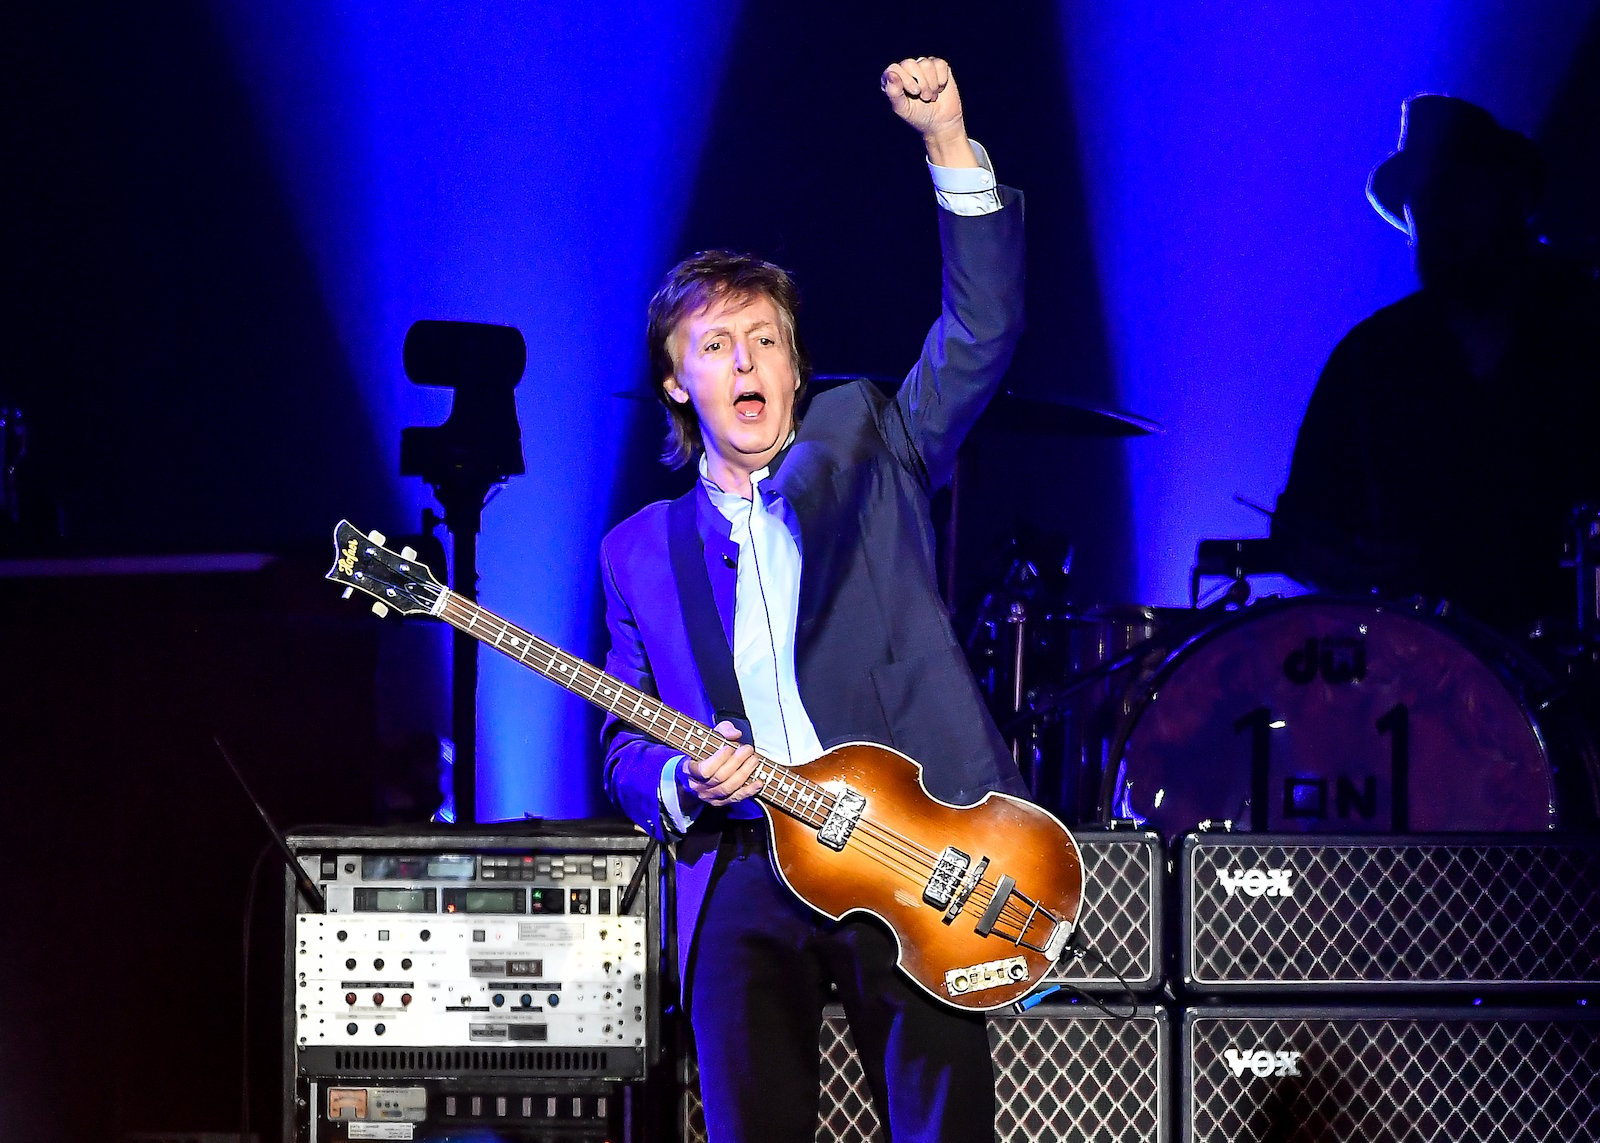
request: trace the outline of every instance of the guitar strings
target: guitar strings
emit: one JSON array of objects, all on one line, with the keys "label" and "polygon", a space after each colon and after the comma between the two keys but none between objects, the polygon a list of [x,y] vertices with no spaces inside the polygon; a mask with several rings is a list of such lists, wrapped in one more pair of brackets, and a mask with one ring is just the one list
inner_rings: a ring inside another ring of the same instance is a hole
[{"label": "guitar strings", "polygon": [[[589,699],[616,712],[624,695],[632,699],[636,718],[651,706],[661,706],[660,702],[606,675],[589,665],[449,592],[443,609],[447,621],[472,633],[482,618],[494,619],[494,624],[483,624],[491,633],[490,644],[507,655],[513,653],[504,646],[506,636],[518,633],[512,643],[517,659],[527,662],[530,651],[540,650],[546,662],[545,671],[554,671],[564,658],[572,661],[564,666],[571,684],[579,684],[587,672],[595,677],[587,682]],[[915,841],[868,819],[857,825],[864,837],[875,835],[882,844],[873,855],[879,864],[907,878],[925,881],[938,864],[932,852]],[[800,775],[783,773],[784,783],[798,787],[801,792],[785,791],[774,798],[778,808],[793,813],[832,808],[837,798]],[[702,751],[718,749],[722,741],[713,732],[692,720],[673,711],[666,734],[670,739],[680,716],[702,739],[696,744],[688,733],[678,732],[681,748]],[[1008,901],[997,918],[997,927],[1004,920],[1018,926],[1017,938],[1024,937],[1031,911]],[[983,878],[973,889],[988,891],[977,903],[988,908],[999,885]],[[600,701],[600,685],[609,679],[616,691],[619,702]],[[764,760],[775,776],[780,773],[770,760]]]},{"label": "guitar strings", "polygon": [[[658,700],[614,679],[589,664],[512,625],[455,593],[440,587],[445,602],[439,613],[448,623],[472,634],[482,618],[495,621],[484,626],[495,633],[487,642],[502,653],[514,655],[502,642],[507,635],[518,634],[512,641],[516,659],[527,663],[529,651],[540,650],[548,662],[541,672],[583,696],[577,687],[585,673],[597,676],[588,684],[590,701],[620,715],[619,704],[625,695],[633,699],[636,719],[652,706],[667,710]],[[909,880],[926,881],[938,864],[938,858],[922,844],[870,819],[861,819],[854,832],[877,842],[870,855],[881,865]],[[783,772],[770,759],[762,759],[775,778],[781,772],[784,784],[797,787],[802,792],[786,791],[767,800],[792,816],[821,809],[832,810],[838,798],[801,775]],[[996,918],[996,930],[1005,920],[1018,927],[1015,940],[1020,941],[1038,913],[1058,921],[1052,912],[1015,903],[1011,893]],[[672,711],[667,733],[669,740],[680,716],[702,739],[694,743],[687,732],[679,732],[681,749],[720,749],[721,737],[692,719]],[[987,896],[976,902],[988,910],[998,890],[998,882],[982,878],[973,887],[972,896],[987,889]],[[601,701],[599,688],[602,682],[610,682],[620,702]],[[550,674],[560,664],[571,678],[559,681]],[[822,824],[803,818],[809,826]],[[794,804],[783,805],[782,797]]]}]

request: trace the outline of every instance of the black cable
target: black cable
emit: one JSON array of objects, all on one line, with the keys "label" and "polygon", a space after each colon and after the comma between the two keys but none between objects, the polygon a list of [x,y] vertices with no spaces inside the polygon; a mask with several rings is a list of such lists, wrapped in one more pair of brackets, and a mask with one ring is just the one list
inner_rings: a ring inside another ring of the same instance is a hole
[{"label": "black cable", "polygon": [[1125,1013],[1114,1010],[1098,999],[1076,986],[1062,982],[1059,987],[1112,1018],[1122,1020],[1133,1019],[1138,1015],[1139,1007],[1138,1000],[1126,978],[1103,956],[1090,946],[1078,943],[1082,930],[1075,930],[1066,947],[1077,961],[1091,958],[1115,977],[1121,987],[1123,996],[1128,1000],[1129,1006]]},{"label": "black cable", "polygon": [[242,929],[241,1068],[240,1143],[250,1143],[250,1071],[250,958],[252,921],[260,875],[267,857],[275,851],[275,843],[269,843],[261,849],[253,865],[247,886]]},{"label": "black cable", "polygon": [[618,916],[625,915],[631,910],[632,904],[642,886],[651,861],[660,846],[659,840],[651,837],[629,882],[618,901]]}]

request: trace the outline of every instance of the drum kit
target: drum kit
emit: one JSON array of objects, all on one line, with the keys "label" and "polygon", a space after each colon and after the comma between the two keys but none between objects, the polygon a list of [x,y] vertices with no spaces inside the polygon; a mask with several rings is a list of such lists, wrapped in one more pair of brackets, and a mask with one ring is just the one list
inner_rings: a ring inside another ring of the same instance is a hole
[{"label": "drum kit", "polygon": [[[1130,821],[1172,838],[1196,829],[1337,833],[1538,832],[1600,824],[1600,507],[1575,508],[1565,563],[1577,581],[1576,618],[1560,617],[1522,642],[1450,614],[1442,601],[1311,595],[1251,600],[1250,576],[1282,574],[1269,539],[1200,540],[1186,607],[1084,604],[1071,599],[1070,550],[1021,551],[978,608],[966,643],[969,659],[1035,799],[1071,826]],[[1132,414],[1075,401],[1000,393],[978,426],[1014,437],[1131,438],[1161,431],[1161,424]],[[947,591],[954,582],[956,510],[952,504],[945,545]],[[814,392],[858,379],[862,374],[813,375]],[[1220,598],[1201,606],[1201,581],[1223,580]],[[868,378],[891,391],[898,378]],[[962,495],[959,468],[952,498]]]},{"label": "drum kit", "polygon": [[[1035,799],[1071,825],[1134,822],[1171,838],[1196,829],[1324,833],[1543,832],[1599,822],[1594,720],[1600,694],[1600,512],[1587,506],[1574,512],[1567,562],[1578,582],[1577,614],[1546,626],[1563,637],[1519,641],[1455,616],[1437,601],[1306,595],[1251,600],[1250,576],[1280,572],[1269,540],[1205,540],[1198,547],[1189,608],[1084,605],[1070,599],[1070,568],[1042,554],[1020,555],[979,607],[967,644],[970,659]],[[1013,412],[1036,426],[1052,415],[1078,434],[1127,435],[1160,427],[1125,414],[1075,407]],[[1225,580],[1219,600],[1200,606],[1200,582],[1214,576]]]}]

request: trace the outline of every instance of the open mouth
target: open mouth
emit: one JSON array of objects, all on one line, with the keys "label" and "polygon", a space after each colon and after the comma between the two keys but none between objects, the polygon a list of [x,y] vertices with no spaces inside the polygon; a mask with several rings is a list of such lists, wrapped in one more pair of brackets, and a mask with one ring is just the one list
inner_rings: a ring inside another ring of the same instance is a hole
[{"label": "open mouth", "polygon": [[744,420],[752,421],[758,419],[764,410],[766,399],[761,394],[753,392],[740,393],[735,399],[734,406],[737,416]]}]

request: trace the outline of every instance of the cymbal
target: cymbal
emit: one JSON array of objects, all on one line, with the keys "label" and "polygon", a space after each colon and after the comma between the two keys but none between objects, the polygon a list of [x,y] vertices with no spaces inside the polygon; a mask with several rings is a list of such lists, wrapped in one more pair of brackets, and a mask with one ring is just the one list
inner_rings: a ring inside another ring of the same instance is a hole
[{"label": "cymbal", "polygon": [[1023,395],[1006,389],[996,396],[978,422],[978,431],[986,429],[1022,434],[1088,437],[1132,437],[1164,432],[1161,423],[1125,411],[1091,405],[1076,398],[1059,395],[1044,397]]},{"label": "cymbal", "polygon": [[[1074,398],[1056,395],[1047,397],[1026,396],[1009,389],[998,393],[978,422],[978,428],[1038,435],[1125,437],[1147,435],[1165,431],[1160,423],[1125,411],[1095,406]],[[901,383],[901,378],[855,373],[819,373],[812,377],[813,392],[819,392],[862,379],[868,380],[890,392]]]}]

